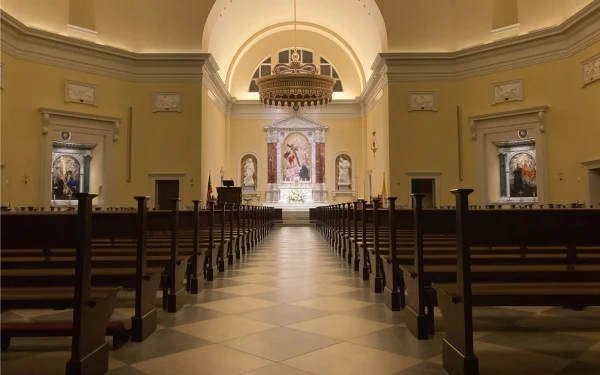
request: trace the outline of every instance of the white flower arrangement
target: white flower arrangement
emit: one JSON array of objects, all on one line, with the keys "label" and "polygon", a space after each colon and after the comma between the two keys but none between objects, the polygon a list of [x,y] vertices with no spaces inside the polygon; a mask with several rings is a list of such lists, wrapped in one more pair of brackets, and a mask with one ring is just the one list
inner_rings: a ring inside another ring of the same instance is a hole
[{"label": "white flower arrangement", "polygon": [[293,190],[289,193],[288,200],[291,204],[292,202],[299,203],[305,203],[305,196],[301,191],[297,190]]}]

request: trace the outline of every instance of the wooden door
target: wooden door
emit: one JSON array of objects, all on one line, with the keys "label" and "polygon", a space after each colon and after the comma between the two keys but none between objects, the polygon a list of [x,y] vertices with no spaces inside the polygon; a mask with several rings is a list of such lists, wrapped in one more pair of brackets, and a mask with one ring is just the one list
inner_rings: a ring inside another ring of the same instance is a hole
[{"label": "wooden door", "polygon": [[156,210],[172,210],[173,207],[170,199],[179,197],[179,180],[157,180],[156,183],[155,196],[156,194]]}]

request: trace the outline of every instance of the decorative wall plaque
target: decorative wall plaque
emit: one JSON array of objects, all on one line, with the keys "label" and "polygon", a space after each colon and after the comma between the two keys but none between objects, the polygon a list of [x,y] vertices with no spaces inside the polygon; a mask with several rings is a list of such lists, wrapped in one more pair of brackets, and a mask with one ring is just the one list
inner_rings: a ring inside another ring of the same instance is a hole
[{"label": "decorative wall plaque", "polygon": [[69,141],[71,138],[71,133],[69,132],[64,131],[60,133],[60,136],[61,140],[65,141]]},{"label": "decorative wall plaque", "polygon": [[500,103],[508,102],[513,101],[523,101],[523,79],[516,79],[514,80],[506,81],[492,84],[491,93],[492,101],[492,105]]},{"label": "decorative wall plaque", "polygon": [[408,92],[409,106],[409,111],[437,111],[437,92]]},{"label": "decorative wall plaque", "polygon": [[182,112],[182,93],[173,92],[171,93],[153,93],[153,112]]},{"label": "decorative wall plaque", "polygon": [[582,86],[583,88],[587,85],[600,79],[600,54],[598,54],[589,59],[585,61],[581,64]]},{"label": "decorative wall plaque", "polygon": [[85,104],[89,104],[97,107],[97,87],[96,85],[66,80],[65,83],[65,102],[71,102]]}]

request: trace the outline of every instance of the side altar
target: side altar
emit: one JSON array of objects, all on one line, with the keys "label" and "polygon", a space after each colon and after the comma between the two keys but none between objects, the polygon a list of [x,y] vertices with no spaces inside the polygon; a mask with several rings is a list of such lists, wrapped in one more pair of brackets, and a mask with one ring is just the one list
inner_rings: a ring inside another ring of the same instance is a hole
[{"label": "side altar", "polygon": [[268,162],[268,175],[266,191],[266,204],[306,204],[322,205],[327,202],[327,189],[325,181],[325,147],[327,126],[311,119],[298,115],[293,115],[265,126],[267,134]]}]

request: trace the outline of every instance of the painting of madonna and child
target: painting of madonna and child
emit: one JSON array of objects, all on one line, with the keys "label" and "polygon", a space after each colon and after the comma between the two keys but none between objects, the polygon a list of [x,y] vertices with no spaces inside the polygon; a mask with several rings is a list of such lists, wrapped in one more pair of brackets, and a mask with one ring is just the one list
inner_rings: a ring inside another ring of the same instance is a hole
[{"label": "painting of madonna and child", "polygon": [[510,197],[517,197],[529,198],[537,196],[536,169],[536,162],[534,157],[527,153],[519,153],[512,157],[510,161],[510,172],[509,176],[510,180]]},{"label": "painting of madonna and child", "polygon": [[305,136],[299,133],[293,133],[288,135],[282,145],[282,180],[284,183],[305,182],[311,182],[311,157],[312,153],[311,144]]},{"label": "painting of madonna and child", "polygon": [[56,158],[55,159],[52,166],[52,200],[70,200],[73,194],[80,191],[81,166],[78,160],[72,156],[68,155],[63,155]]}]

